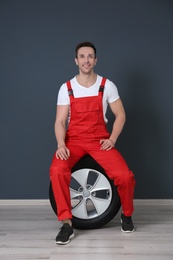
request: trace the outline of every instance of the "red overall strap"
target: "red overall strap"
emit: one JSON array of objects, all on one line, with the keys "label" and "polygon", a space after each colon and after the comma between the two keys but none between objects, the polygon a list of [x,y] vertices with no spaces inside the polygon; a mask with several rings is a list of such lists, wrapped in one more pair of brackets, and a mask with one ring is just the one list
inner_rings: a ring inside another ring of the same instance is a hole
[{"label": "red overall strap", "polygon": [[72,89],[70,80],[66,82],[68,90],[68,94],[69,96],[73,95],[73,90]]},{"label": "red overall strap", "polygon": [[66,83],[68,90],[68,94],[70,99],[70,103],[71,103],[74,97],[72,88],[70,80],[66,82]]},{"label": "red overall strap", "polygon": [[101,87],[104,87],[105,86],[106,78],[102,77],[104,78],[102,78]]},{"label": "red overall strap", "polygon": [[103,93],[106,80],[107,79],[103,77],[101,83],[99,90],[99,92]]}]

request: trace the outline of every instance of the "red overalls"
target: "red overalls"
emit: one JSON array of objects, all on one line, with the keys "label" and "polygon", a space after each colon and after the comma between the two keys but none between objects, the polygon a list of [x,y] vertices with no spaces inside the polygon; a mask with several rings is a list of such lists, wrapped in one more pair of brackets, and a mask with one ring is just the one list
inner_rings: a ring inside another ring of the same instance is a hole
[{"label": "red overalls", "polygon": [[50,177],[58,211],[57,214],[59,220],[70,218],[72,218],[71,208],[70,191],[69,189],[71,177],[71,169],[85,154],[89,154],[98,162],[108,175],[110,179],[112,179],[117,187],[121,202],[123,211],[126,216],[131,216],[133,212],[133,200],[135,181],[133,173],[129,169],[125,161],[119,152],[114,148],[107,151],[101,149],[100,140],[109,138],[110,134],[107,131],[103,116],[103,111],[102,100],[104,87],[106,79],[104,77],[103,79],[97,96],[93,96],[77,98],[74,98],[70,81],[67,82],[68,91],[70,99],[70,121],[66,135],[66,145],[70,151],[70,156],[68,160],[63,160],[57,159],[55,154],[50,169]]}]

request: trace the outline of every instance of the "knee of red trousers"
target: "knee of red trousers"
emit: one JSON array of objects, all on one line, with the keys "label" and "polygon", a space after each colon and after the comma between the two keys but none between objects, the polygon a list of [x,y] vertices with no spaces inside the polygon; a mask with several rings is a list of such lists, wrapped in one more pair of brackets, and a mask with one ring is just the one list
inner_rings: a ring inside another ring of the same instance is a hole
[{"label": "knee of red trousers", "polygon": [[50,179],[52,183],[52,187],[54,192],[54,194],[57,189],[61,190],[69,188],[70,184],[71,176],[71,172],[69,168],[67,163],[64,162],[66,161],[57,160],[60,162],[52,163],[52,164],[50,168]]},{"label": "knee of red trousers", "polygon": [[67,161],[58,159],[54,157],[53,160],[53,161],[50,167],[50,179],[52,180],[55,176],[62,175],[67,175],[71,176],[71,172],[68,165]]},{"label": "knee of red trousers", "polygon": [[125,171],[117,175],[114,180],[114,184],[117,186],[121,186],[125,188],[126,187],[131,186],[129,187],[134,187],[136,183],[133,172],[129,170],[130,171]]}]

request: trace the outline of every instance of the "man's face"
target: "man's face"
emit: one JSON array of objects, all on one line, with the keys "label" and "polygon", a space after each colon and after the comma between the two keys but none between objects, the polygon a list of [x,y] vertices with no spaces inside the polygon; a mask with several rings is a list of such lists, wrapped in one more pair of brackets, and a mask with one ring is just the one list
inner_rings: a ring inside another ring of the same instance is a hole
[{"label": "man's face", "polygon": [[93,69],[96,64],[97,60],[95,57],[94,49],[90,47],[82,47],[78,50],[77,57],[78,58],[75,58],[76,65],[78,65],[80,71],[85,74],[90,74],[93,70]]}]

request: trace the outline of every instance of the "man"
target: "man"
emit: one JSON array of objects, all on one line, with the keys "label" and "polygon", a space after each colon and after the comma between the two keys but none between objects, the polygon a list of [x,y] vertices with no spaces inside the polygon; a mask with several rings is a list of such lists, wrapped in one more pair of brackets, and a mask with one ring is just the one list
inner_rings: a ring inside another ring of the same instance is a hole
[{"label": "man", "polygon": [[[133,232],[134,228],[131,216],[133,212],[133,199],[135,183],[134,175],[129,169],[125,161],[118,151],[114,147],[119,136],[123,128],[125,121],[125,113],[122,102],[120,98],[116,87],[113,82],[100,76],[94,72],[94,68],[97,62],[96,49],[92,43],[88,42],[84,42],[76,45],[76,53],[75,62],[79,70],[79,74],[69,81],[61,86],[58,96],[56,117],[55,124],[55,134],[58,145],[50,169],[50,177],[57,207],[58,220],[62,221],[63,225],[55,240],[56,244],[67,244],[74,235],[72,224],[72,219],[70,193],[69,189],[71,176],[71,169],[85,154],[89,154],[99,163],[116,186],[119,194],[122,206],[122,210],[121,219],[123,232]],[[109,134],[106,128],[107,119],[105,114],[107,109],[108,103],[115,116],[115,120],[113,126],[111,134]],[[67,121],[68,125],[66,130]]]}]

